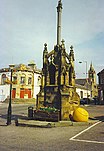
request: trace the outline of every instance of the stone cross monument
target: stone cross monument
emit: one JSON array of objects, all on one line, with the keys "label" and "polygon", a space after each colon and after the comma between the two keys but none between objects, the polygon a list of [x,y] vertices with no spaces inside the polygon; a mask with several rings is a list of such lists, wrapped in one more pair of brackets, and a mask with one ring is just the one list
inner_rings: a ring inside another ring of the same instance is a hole
[{"label": "stone cross monument", "polygon": [[53,107],[59,110],[60,112],[60,120],[67,119],[65,120],[69,119],[69,115],[72,114],[75,108],[78,107],[79,103],[79,97],[77,93],[76,92],[75,83],[75,79],[74,60],[74,55],[73,46],[70,47],[70,50],[69,55],[66,51],[64,40],[61,41],[61,18],[62,8],[62,4],[61,0],[58,1],[57,12],[57,43],[52,51],[48,52],[47,44],[46,43],[44,44],[43,57],[43,58],[42,79],[40,92],[39,93],[37,96],[37,109],[39,109],[41,107]]}]

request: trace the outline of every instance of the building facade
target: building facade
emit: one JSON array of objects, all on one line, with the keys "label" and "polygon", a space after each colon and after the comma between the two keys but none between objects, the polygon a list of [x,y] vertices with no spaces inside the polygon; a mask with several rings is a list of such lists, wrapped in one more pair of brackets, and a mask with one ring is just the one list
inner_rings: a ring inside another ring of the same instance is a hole
[{"label": "building facade", "polygon": [[90,67],[90,68],[88,72],[88,83],[90,84],[91,88],[91,92],[90,97],[92,98],[96,98],[98,95],[98,86],[96,82],[96,73],[92,64],[91,62]]},{"label": "building facade", "polygon": [[[35,68],[33,68],[33,63],[31,66],[30,64],[27,66],[23,64],[19,64],[21,65],[15,65],[12,71],[12,99],[25,99],[36,98],[36,96],[40,89],[41,77],[41,71],[40,71]],[[3,101],[9,97],[10,93],[10,86],[11,72],[10,68],[4,68],[0,70],[0,101]]]},{"label": "building facade", "polygon": [[98,96],[98,89],[96,81],[96,73],[92,65],[92,62],[90,65],[90,69],[88,71],[88,78],[86,79],[77,79],[75,80],[76,86],[76,90],[80,97],[81,98],[94,98]]},{"label": "building facade", "polygon": [[100,103],[104,104],[104,69],[97,74],[98,76],[98,96]]},{"label": "building facade", "polygon": [[85,98],[87,98],[87,94],[89,97],[91,93],[90,89],[87,89],[87,87],[83,85],[79,84],[74,85],[76,86],[76,91],[80,97],[80,99]]}]

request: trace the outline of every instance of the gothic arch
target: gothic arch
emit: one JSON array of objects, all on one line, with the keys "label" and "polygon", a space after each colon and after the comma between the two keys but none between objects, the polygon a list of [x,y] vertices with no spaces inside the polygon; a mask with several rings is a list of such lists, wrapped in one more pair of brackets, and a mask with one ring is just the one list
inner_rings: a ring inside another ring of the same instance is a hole
[{"label": "gothic arch", "polygon": [[74,69],[72,65],[71,65],[69,69],[69,85],[72,85],[72,80],[73,76],[72,75],[74,71]]},{"label": "gothic arch", "polygon": [[54,64],[50,64],[49,67],[49,73],[50,85],[56,84],[55,83],[55,78],[56,72],[56,68]]}]

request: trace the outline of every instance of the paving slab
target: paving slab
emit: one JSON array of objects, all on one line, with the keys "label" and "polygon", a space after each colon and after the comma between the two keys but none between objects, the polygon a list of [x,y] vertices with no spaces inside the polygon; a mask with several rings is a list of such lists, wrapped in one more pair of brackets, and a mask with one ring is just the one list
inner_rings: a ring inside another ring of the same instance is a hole
[{"label": "paving slab", "polygon": [[32,127],[30,126],[35,127],[40,127],[44,128],[42,127],[46,128],[59,127],[75,126],[84,126],[84,125],[88,126],[93,124],[97,122],[99,120],[93,119],[89,119],[88,122],[80,122],[66,121],[52,122],[45,121],[41,121],[26,119],[18,119],[16,120],[15,121],[15,125],[18,126],[28,126]]}]

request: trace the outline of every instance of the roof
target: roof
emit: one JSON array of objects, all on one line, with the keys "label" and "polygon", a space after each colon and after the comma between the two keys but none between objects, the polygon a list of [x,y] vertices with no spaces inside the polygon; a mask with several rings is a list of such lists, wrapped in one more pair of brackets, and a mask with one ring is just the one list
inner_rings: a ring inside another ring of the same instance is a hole
[{"label": "roof", "polygon": [[86,90],[89,89],[85,86],[79,85],[80,84],[75,84],[75,87],[78,88]]},{"label": "roof", "polygon": [[10,68],[2,68],[1,70],[0,68],[0,73],[5,72],[10,72]]},{"label": "roof", "polygon": [[97,74],[98,76],[103,73],[104,73],[104,69],[102,70]]},{"label": "roof", "polygon": [[85,79],[75,79],[75,85],[78,87],[82,88],[82,87],[87,89],[91,89],[91,84],[89,80]]},{"label": "roof", "polygon": [[[19,65],[15,65],[13,69],[13,71],[16,71],[14,72],[19,71],[24,71],[33,72],[33,69],[34,71],[34,73],[38,73],[41,74],[41,70],[37,69],[37,67],[34,69],[32,67],[24,64],[17,64]],[[0,73],[5,72],[10,72],[10,68],[8,67],[9,68],[4,68],[0,69]]]},{"label": "roof", "polygon": [[86,84],[87,80],[85,79],[75,79],[75,82],[76,84],[84,86]]}]

